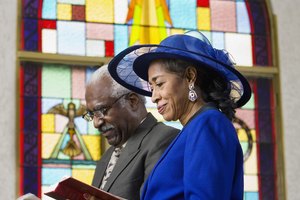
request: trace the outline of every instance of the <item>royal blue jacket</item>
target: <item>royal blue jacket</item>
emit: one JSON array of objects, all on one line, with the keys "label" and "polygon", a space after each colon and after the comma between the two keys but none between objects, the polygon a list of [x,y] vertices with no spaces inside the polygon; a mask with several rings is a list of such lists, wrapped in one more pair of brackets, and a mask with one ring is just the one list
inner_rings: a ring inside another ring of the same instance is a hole
[{"label": "royal blue jacket", "polygon": [[184,199],[215,200],[243,200],[243,153],[235,129],[229,119],[222,113],[218,110],[210,107],[199,112],[189,121],[176,138],[167,149],[153,169],[144,186],[141,199],[146,200],[165,200],[169,199],[176,200]]}]

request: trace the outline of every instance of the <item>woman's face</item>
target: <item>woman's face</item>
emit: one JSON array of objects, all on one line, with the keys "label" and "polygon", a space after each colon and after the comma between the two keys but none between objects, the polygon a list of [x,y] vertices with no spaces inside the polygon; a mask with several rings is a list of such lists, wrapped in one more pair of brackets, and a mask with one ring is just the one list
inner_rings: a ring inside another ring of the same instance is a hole
[{"label": "woman's face", "polygon": [[158,112],[162,115],[165,120],[168,121],[174,120],[175,121],[179,119],[181,121],[182,117],[186,116],[186,112],[189,110],[188,107],[189,103],[188,96],[188,81],[182,77],[174,73],[168,71],[164,65],[159,61],[155,61],[151,63],[148,72],[148,78],[152,91],[152,102],[157,104],[157,108]]}]

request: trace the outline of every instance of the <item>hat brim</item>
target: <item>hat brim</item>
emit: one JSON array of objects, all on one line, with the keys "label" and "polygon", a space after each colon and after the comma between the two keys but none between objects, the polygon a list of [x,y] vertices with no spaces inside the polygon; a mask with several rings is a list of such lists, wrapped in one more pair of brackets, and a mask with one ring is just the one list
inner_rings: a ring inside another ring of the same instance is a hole
[{"label": "hat brim", "polygon": [[113,78],[120,84],[133,91],[146,96],[151,96],[152,94],[148,82],[148,70],[150,65],[154,60],[166,58],[171,58],[180,59],[191,62],[200,67],[206,67],[213,70],[224,78],[230,83],[231,87],[235,87],[239,90],[236,103],[238,107],[240,107],[247,103],[251,96],[251,89],[248,82],[244,76],[233,67],[208,56],[192,52],[166,46],[158,45],[136,45],[126,49],[113,58],[108,67]]}]

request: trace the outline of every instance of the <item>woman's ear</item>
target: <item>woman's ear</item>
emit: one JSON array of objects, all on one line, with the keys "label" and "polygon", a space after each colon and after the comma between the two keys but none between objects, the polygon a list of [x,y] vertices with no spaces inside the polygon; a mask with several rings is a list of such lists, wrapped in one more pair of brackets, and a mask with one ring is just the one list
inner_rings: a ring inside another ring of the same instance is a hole
[{"label": "woman's ear", "polygon": [[195,83],[196,81],[197,75],[197,71],[195,67],[191,66],[187,67],[185,72],[185,76],[189,84],[190,83]]}]

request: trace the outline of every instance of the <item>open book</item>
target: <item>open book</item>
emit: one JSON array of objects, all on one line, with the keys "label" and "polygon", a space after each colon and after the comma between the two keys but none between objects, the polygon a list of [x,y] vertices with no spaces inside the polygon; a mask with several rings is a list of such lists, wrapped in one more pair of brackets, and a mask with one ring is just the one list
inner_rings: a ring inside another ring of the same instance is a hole
[{"label": "open book", "polygon": [[87,193],[92,196],[93,196],[98,200],[125,200],[125,199],[114,195],[93,186],[89,185],[71,177],[69,177],[59,182],[55,189],[53,191],[47,192],[44,194],[58,200],[64,200],[68,199],[73,200],[85,200],[83,196],[83,194]]}]

